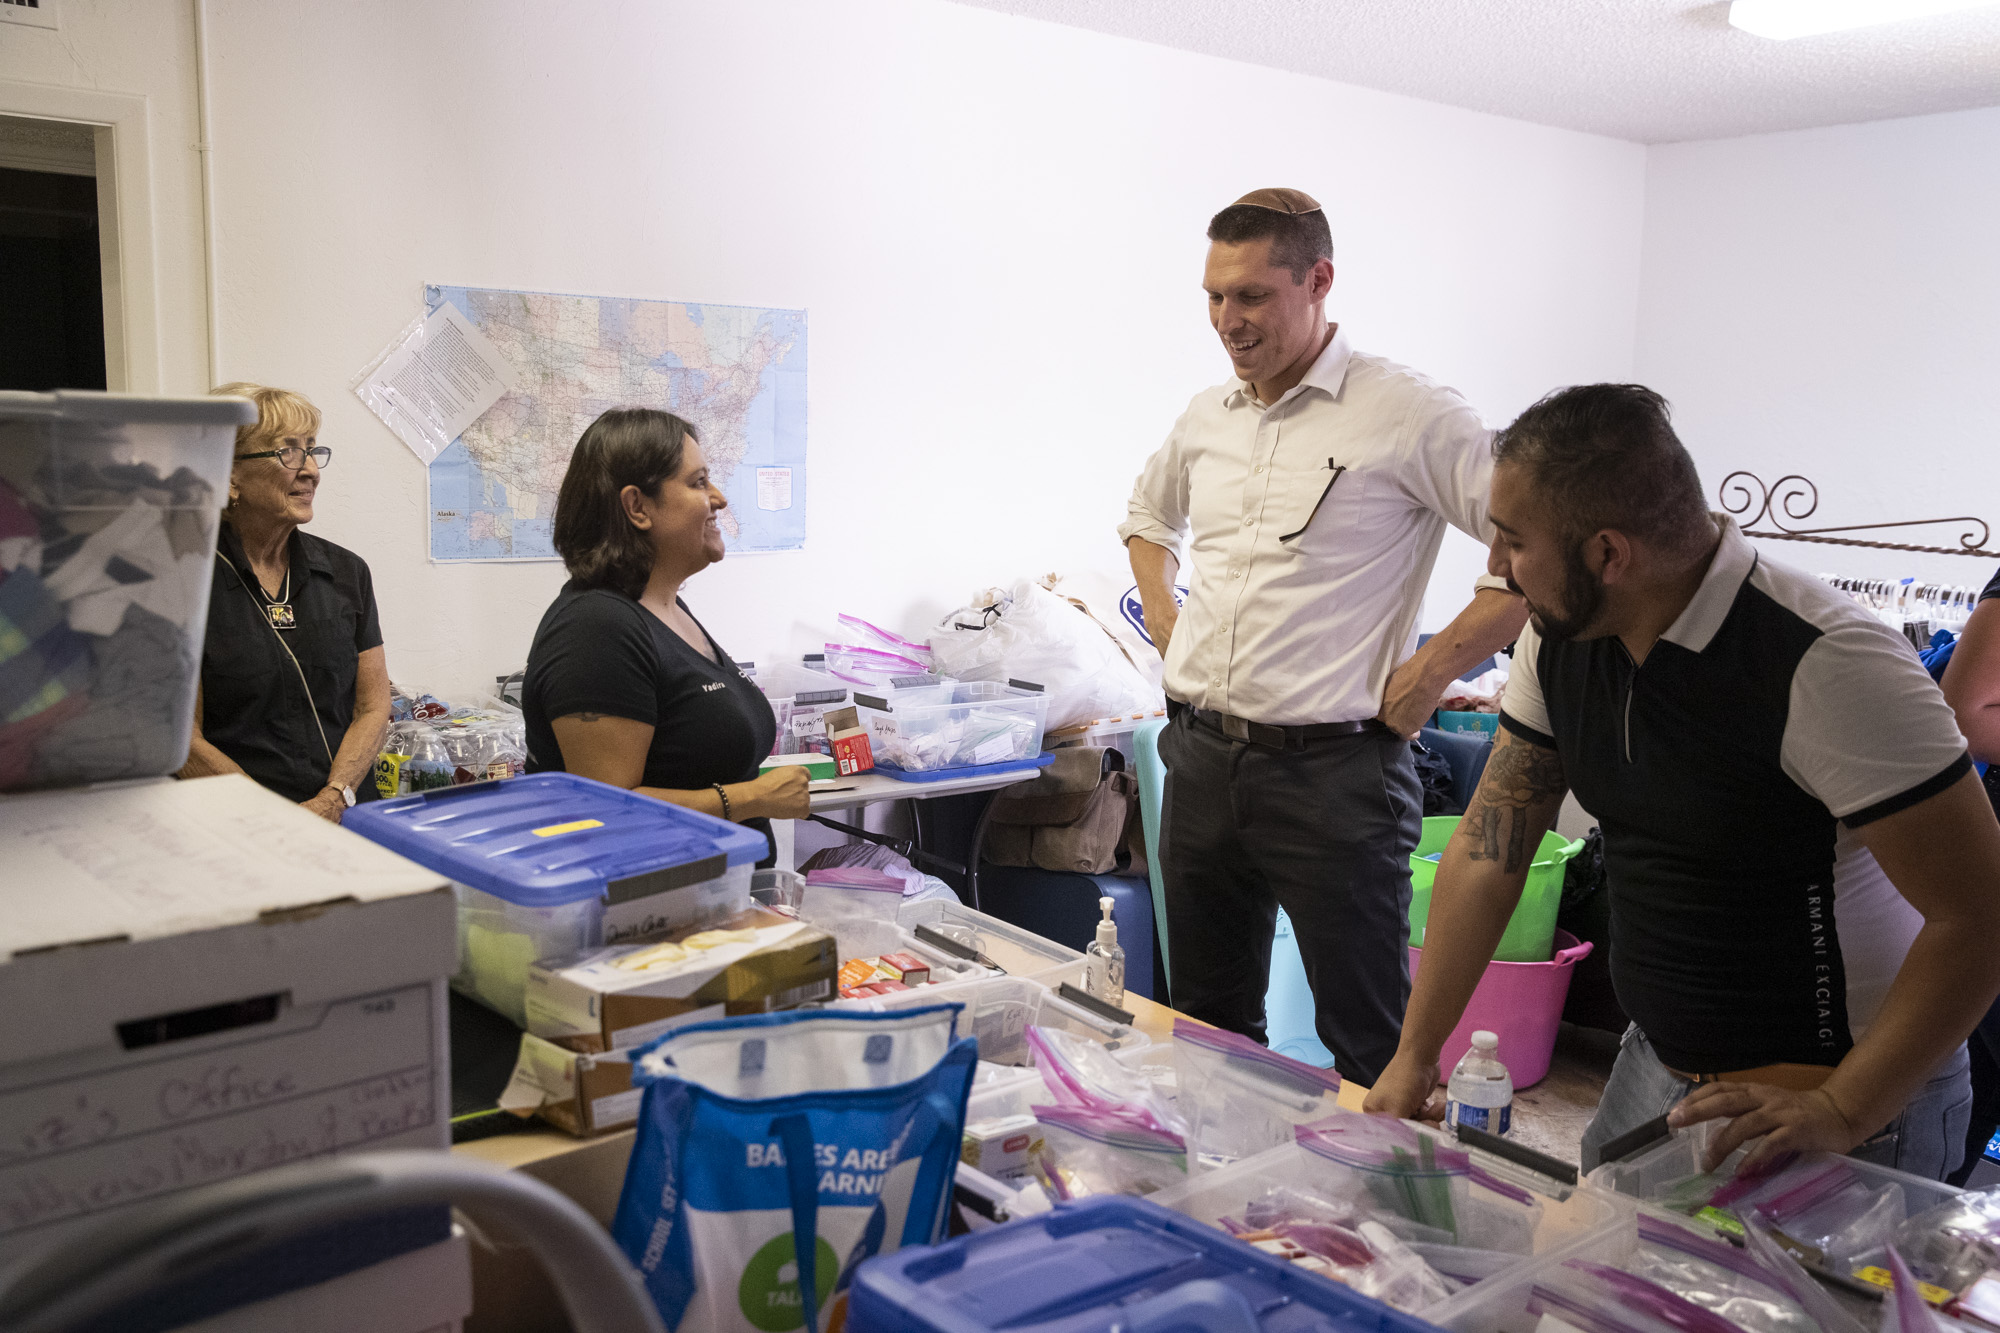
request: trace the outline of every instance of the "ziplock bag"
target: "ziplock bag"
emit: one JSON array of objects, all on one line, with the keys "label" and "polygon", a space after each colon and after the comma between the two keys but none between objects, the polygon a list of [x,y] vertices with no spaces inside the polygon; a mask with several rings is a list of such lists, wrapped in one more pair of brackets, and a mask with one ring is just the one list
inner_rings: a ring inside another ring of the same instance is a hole
[{"label": "ziplock bag", "polygon": [[1340,1076],[1271,1051],[1247,1037],[1177,1018],[1172,1046],[1177,1080],[1176,1110],[1186,1125],[1192,1167],[1213,1168],[1291,1141],[1295,1126],[1323,1115],[1329,1108],[1327,1096],[1339,1091]]},{"label": "ziplock bag", "polygon": [[1348,1197],[1383,1214],[1381,1219],[1404,1239],[1523,1254],[1531,1253],[1541,1204],[1528,1192],[1495,1177],[1472,1163],[1466,1151],[1448,1146],[1434,1133],[1388,1117],[1342,1113],[1294,1130],[1299,1147],[1346,1169],[1351,1181]]},{"label": "ziplock bag", "polygon": [[1572,1258],[1534,1283],[1526,1308],[1530,1314],[1550,1315],[1587,1333],[1743,1333],[1738,1327],[1726,1319],[1646,1279],[1590,1261]]},{"label": "ziplock bag", "polygon": [[[1414,1247],[1407,1245],[1380,1223],[1358,1214],[1353,1206],[1322,1200],[1285,1187],[1275,1187],[1245,1205],[1242,1218],[1220,1218],[1220,1226],[1248,1244],[1292,1261],[1405,1311],[1417,1311],[1446,1298],[1457,1285],[1443,1278]],[[1509,1262],[1519,1263],[1518,1256],[1506,1256]]]},{"label": "ziplock bag", "polygon": [[1880,1328],[1882,1333],[1936,1333],[1937,1324],[1918,1287],[1917,1281],[1900,1255],[1892,1246],[1887,1256],[1893,1283],[1891,1292],[1885,1297]]},{"label": "ziplock bag", "polygon": [[1700,1235],[1686,1227],[1641,1213],[1638,1218],[1639,1248],[1625,1269],[1727,1319],[1751,1333],[1821,1333],[1816,1322],[1778,1287],[1775,1279],[1751,1253]]},{"label": "ziplock bag", "polygon": [[863,678],[864,683],[883,683],[895,677],[926,674],[928,670],[927,660],[921,661],[900,653],[853,645],[828,643],[824,645],[826,665],[829,671]]},{"label": "ziplock bag", "polygon": [[1085,1111],[1102,1120],[1123,1122],[1143,1131],[1170,1136],[1184,1145],[1187,1126],[1147,1074],[1116,1061],[1103,1045],[1060,1029],[1030,1025],[1024,1034],[1035,1063],[1056,1106]]},{"label": "ziplock bag", "polygon": [[636,1141],[611,1231],[639,1272],[669,1329],[706,1333],[820,1333],[843,1298],[855,1267],[869,1256],[942,1239],[977,1043],[955,1037],[956,1004],[882,1012],[810,1011],[748,1016],[682,1027],[634,1054],[633,1081],[644,1088]]},{"label": "ziplock bag", "polygon": [[1862,1323],[1849,1312],[1775,1240],[1757,1220],[1753,1219],[1744,1228],[1745,1248],[1764,1268],[1773,1284],[1787,1295],[1813,1319],[1824,1333],[1865,1333]]},{"label": "ziplock bag", "polygon": [[1104,1194],[1147,1195],[1186,1180],[1185,1145],[1178,1135],[1144,1128],[1125,1120],[1077,1107],[1036,1107],[1032,1109],[1042,1128],[1042,1149],[1031,1170],[1050,1198],[1058,1202]]},{"label": "ziplock bag", "polygon": [[1845,1272],[1851,1259],[1888,1243],[1906,1217],[1902,1190],[1892,1183],[1871,1189],[1843,1157],[1815,1156],[1804,1158],[1772,1176],[1746,1183],[1739,1178],[1716,1192],[1711,1206],[1728,1209],[1744,1220],[1759,1215],[1789,1239],[1818,1253],[1824,1265]]},{"label": "ziplock bag", "polygon": [[1984,1273],[2000,1268],[2000,1192],[1962,1194],[1908,1219],[1895,1233],[1894,1244],[1919,1278],[1961,1293]]},{"label": "ziplock bag", "polygon": [[876,646],[916,662],[918,671],[929,671],[933,656],[928,646],[908,639],[849,614],[842,613],[837,618],[838,623],[844,628],[858,633],[873,641]]}]

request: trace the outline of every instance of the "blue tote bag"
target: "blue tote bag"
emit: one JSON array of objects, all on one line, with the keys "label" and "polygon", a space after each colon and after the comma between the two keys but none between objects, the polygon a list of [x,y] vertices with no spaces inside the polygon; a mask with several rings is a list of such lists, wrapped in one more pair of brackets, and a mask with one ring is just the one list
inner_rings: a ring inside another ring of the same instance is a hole
[{"label": "blue tote bag", "polygon": [[854,1267],[873,1255],[942,1239],[977,1054],[976,1040],[956,1037],[957,1004],[876,1012],[821,1010],[733,1018],[679,1028],[634,1055],[634,1081],[645,1088],[635,1145],[613,1226],[614,1237],[639,1270],[667,1326],[678,1333],[834,1333]]}]

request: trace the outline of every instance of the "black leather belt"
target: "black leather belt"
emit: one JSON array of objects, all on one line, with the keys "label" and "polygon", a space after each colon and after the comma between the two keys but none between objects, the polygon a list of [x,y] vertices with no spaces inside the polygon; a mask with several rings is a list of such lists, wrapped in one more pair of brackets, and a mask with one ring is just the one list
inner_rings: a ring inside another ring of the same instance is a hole
[{"label": "black leather belt", "polygon": [[1197,722],[1230,739],[1277,749],[1296,749],[1311,741],[1352,736],[1370,732],[1388,733],[1388,727],[1376,718],[1342,722],[1285,726],[1259,723],[1219,712],[1188,708]]}]

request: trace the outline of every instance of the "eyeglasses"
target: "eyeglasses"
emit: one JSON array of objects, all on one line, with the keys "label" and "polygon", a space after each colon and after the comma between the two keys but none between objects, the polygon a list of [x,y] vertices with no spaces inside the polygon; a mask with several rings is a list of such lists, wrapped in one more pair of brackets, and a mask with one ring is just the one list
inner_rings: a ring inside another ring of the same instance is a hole
[{"label": "eyeglasses", "polygon": [[317,445],[312,447],[290,446],[284,448],[234,456],[235,462],[265,458],[277,458],[284,468],[295,471],[302,468],[305,458],[309,455],[321,471],[330,465],[331,450],[329,446]]}]

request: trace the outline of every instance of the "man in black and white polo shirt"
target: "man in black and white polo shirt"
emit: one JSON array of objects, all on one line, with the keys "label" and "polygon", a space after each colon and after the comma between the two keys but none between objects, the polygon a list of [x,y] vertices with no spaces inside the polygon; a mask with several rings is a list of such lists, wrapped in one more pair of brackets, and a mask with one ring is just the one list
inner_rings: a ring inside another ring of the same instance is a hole
[{"label": "man in black and white polo shirt", "polygon": [[1371,1094],[1368,1109],[1415,1114],[1437,1089],[1439,1056],[1512,912],[1537,844],[1571,789],[1604,829],[1614,986],[1633,1022],[1582,1148],[1586,1170],[1609,1140],[1675,1108],[1674,1124],[1731,1117],[1712,1147],[1713,1161],[1760,1135],[1759,1158],[1785,1150],[1833,1149],[1937,1178],[1958,1164],[1970,1098],[1963,1041],[2000,989],[2000,834],[1950,710],[1901,635],[1817,580],[1765,559],[1727,519],[1707,513],[1698,476],[1657,395],[1639,386],[1599,385],[1560,391],[1530,409],[1495,441],[1493,570],[1524,594],[1532,612],[1502,704],[1501,735],[1474,801],[1444,855],[1434,890],[1424,957],[1395,1059]]}]

